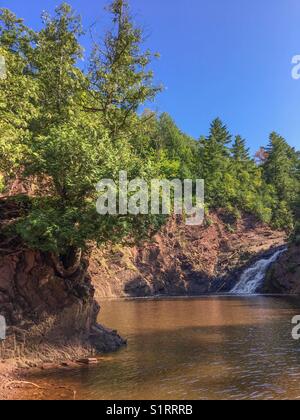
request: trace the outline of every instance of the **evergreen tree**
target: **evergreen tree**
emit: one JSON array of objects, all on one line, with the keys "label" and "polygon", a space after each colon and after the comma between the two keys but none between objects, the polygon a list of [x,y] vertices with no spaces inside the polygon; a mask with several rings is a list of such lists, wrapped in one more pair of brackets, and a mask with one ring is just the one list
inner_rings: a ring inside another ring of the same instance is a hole
[{"label": "evergreen tree", "polygon": [[24,25],[23,20],[19,19],[11,12],[6,9],[0,9],[0,55],[5,59],[5,77],[0,78],[0,170],[6,179],[16,174],[23,161],[26,148],[26,139],[31,135],[29,130],[32,119],[37,116],[37,110],[34,104],[37,97],[37,84],[30,71],[30,59],[33,52],[32,45],[34,33]]},{"label": "evergreen tree", "polygon": [[29,29],[24,23],[23,19],[17,18],[17,16],[9,10],[5,8],[0,8],[0,44],[3,49],[10,53],[20,56],[28,63],[28,58],[31,54],[33,50],[32,44],[34,40],[34,31]]},{"label": "evergreen tree", "polygon": [[227,128],[218,117],[211,124],[209,136],[201,139],[199,144],[200,160],[201,175],[204,179],[206,184],[206,196],[208,201],[214,206],[224,206],[228,200],[230,193],[227,187],[230,182],[230,175],[228,170],[230,162],[230,152],[228,147],[227,147],[231,140],[231,136]]},{"label": "evergreen tree", "polygon": [[285,139],[273,131],[270,136],[270,141],[267,150],[267,158],[263,166],[263,173],[265,182],[273,187],[275,204],[273,210],[273,222],[276,227],[281,227],[292,228],[293,222],[293,203],[296,202],[299,191],[299,181],[297,178],[297,167],[299,163],[298,155],[294,149],[289,146]]},{"label": "evergreen tree", "polygon": [[297,184],[296,195],[296,199],[294,203],[293,202],[293,207],[296,221],[299,226],[299,231],[300,229],[300,152],[298,152],[296,153],[297,157],[297,162],[295,168],[295,176]]},{"label": "evergreen tree", "polygon": [[231,151],[233,160],[236,162],[241,162],[248,163],[250,159],[250,155],[249,148],[247,148],[246,144],[246,140],[241,137],[240,135],[236,136]]},{"label": "evergreen tree", "polygon": [[152,98],[161,89],[153,84],[153,73],[147,69],[153,55],[141,47],[142,31],[134,26],[126,0],[114,0],[109,7],[114,28],[106,34],[103,43],[95,44],[88,75],[78,68],[77,61],[83,56],[79,41],[82,31],[80,19],[65,2],[56,9],[54,17],[44,14],[42,31],[35,32],[26,27],[23,21],[4,8],[0,13],[0,55],[4,56],[7,66],[7,77],[0,79],[0,190],[3,186],[1,174],[7,178],[17,173],[35,178],[36,196],[28,198],[28,211],[12,227],[30,247],[50,252],[64,261],[74,261],[76,255],[90,241],[102,242],[138,232],[146,232],[151,224],[161,223],[156,217],[99,217],[95,210],[96,193],[95,184],[102,178],[118,179],[119,170],[126,170],[130,178],[141,177],[147,180],[154,178],[205,178],[206,202],[209,207],[224,208],[236,215],[243,211],[254,213],[265,222],[272,223],[274,227],[291,229],[300,212],[300,156],[279,134],[271,133],[269,147],[261,149],[259,165],[251,158],[244,139],[236,135],[232,146],[229,130],[218,118],[212,122],[209,135],[197,141],[182,132],[168,114],[156,115],[152,110],[138,116],[139,105]]},{"label": "evergreen tree", "polygon": [[179,170],[177,176],[182,179],[193,178],[195,175],[196,155],[197,151],[196,142],[191,138],[182,132],[176,125],[172,118],[167,113],[163,113],[158,120],[158,128],[157,132],[160,148],[166,150],[168,158],[179,163]]},{"label": "evergreen tree", "polygon": [[75,14],[71,7],[65,3],[55,8],[55,13],[54,18],[45,12],[42,17],[44,27],[37,35],[37,46],[35,50],[33,63],[39,86],[38,106],[40,110],[40,114],[33,128],[37,133],[49,130],[50,127],[56,124],[65,122],[75,113],[82,95],[85,79],[82,73],[76,66],[77,62],[82,56],[82,49],[79,43],[79,38],[82,33],[81,18]]},{"label": "evergreen tree", "polygon": [[295,195],[295,173],[298,160],[295,150],[289,146],[285,139],[276,133],[272,133],[270,136],[270,141],[267,150],[268,156],[263,168],[264,170],[264,177],[267,183],[272,184],[274,187],[278,196],[279,200],[291,201]]},{"label": "evergreen tree", "polygon": [[225,156],[228,156],[229,152],[227,145],[230,144],[231,140],[232,137],[227,128],[225,124],[224,125],[220,118],[216,118],[212,123],[210,128],[210,132],[209,136],[207,140],[212,144],[219,153]]},{"label": "evergreen tree", "polygon": [[[103,218],[96,213],[95,203],[97,199],[96,184],[101,179],[117,179],[120,170],[126,170],[131,178],[151,174],[152,168],[147,169],[147,161],[137,154],[131,144],[131,127],[124,122],[129,117],[134,120],[135,128],[139,128],[140,119],[136,114],[137,107],[157,90],[150,87],[150,74],[142,71],[147,55],[138,55],[141,32],[133,28],[128,10],[122,2],[114,2],[111,9],[114,15],[119,17],[118,22],[114,21],[118,28],[117,38],[110,32],[106,37],[108,51],[115,56],[115,63],[110,67],[113,78],[109,78],[109,67],[104,67],[108,73],[102,77],[110,79],[109,85],[114,88],[110,112],[116,111],[112,123],[114,127],[119,127],[116,132],[107,122],[108,110],[100,109],[98,118],[91,112],[86,112],[86,108],[91,109],[102,101],[108,86],[104,83],[99,91],[89,90],[88,80],[76,66],[82,51],[78,41],[81,31],[80,20],[66,3],[56,8],[54,18],[47,14],[43,15],[43,29],[32,36],[30,55],[26,55],[17,39],[24,31],[19,30],[20,20],[7,13],[12,22],[9,27],[13,35],[8,37],[6,26],[2,30],[3,39],[12,39],[13,51],[9,51],[7,40],[3,50],[8,66],[7,78],[1,82],[1,101],[5,106],[0,110],[2,114],[1,125],[7,120],[0,135],[0,154],[6,142],[11,145],[12,157],[20,145],[25,146],[16,163],[26,176],[34,176],[37,188],[37,196],[31,197],[28,213],[16,221],[14,228],[28,246],[50,252],[65,263],[69,275],[82,261],[76,258],[91,239],[101,243],[108,239],[120,238],[124,235],[146,232],[150,223],[155,222],[152,218],[107,216]],[[2,165],[0,170],[12,170],[12,161]],[[12,145],[12,129],[17,141]]]},{"label": "evergreen tree", "polygon": [[262,185],[262,178],[261,171],[250,157],[250,152],[246,145],[246,141],[239,134],[235,139],[231,149],[230,172],[233,178],[234,186],[234,194],[230,206],[235,208],[235,211],[242,210],[253,213],[257,212],[257,204],[260,203],[258,192]]},{"label": "evergreen tree", "polygon": [[91,59],[89,76],[90,84],[91,105],[86,106],[86,111],[99,112],[105,126],[110,132],[111,138],[116,139],[125,133],[134,132],[136,120],[136,113],[140,105],[149,100],[153,100],[161,88],[153,84],[153,72],[147,69],[154,55],[148,50],[142,51],[141,47],[143,39],[143,33],[141,29],[135,26],[131,17],[127,0],[113,0],[109,7],[112,16],[113,28],[106,34],[103,44],[95,43]]}]

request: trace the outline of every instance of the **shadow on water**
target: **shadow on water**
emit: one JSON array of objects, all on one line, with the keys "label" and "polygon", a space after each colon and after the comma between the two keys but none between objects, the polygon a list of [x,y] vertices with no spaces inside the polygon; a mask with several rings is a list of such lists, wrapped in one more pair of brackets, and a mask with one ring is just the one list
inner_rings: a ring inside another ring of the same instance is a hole
[{"label": "shadow on water", "polygon": [[291,322],[292,317],[299,312],[299,298],[255,297],[224,297],[197,299],[137,300],[103,302],[101,319],[106,324],[118,329],[124,336],[128,337],[128,347],[108,357],[97,366],[61,372],[51,372],[35,375],[33,379],[65,384],[76,388],[80,398],[87,399],[271,399],[300,398],[300,342],[294,341],[291,336],[292,327]]}]

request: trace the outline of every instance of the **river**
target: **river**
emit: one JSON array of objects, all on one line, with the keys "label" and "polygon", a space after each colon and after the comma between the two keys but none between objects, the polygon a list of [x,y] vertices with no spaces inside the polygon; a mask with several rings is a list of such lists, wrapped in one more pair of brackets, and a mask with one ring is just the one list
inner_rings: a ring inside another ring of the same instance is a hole
[{"label": "river", "polygon": [[[116,329],[128,340],[128,346],[120,351],[104,358],[99,365],[56,372],[46,372],[37,374],[32,379],[63,385],[76,389],[78,398],[83,399],[181,399],[300,399],[300,342],[292,339],[292,317],[300,313],[300,298],[285,297],[241,296],[213,296],[200,298],[116,300],[103,301],[100,322]],[[49,397],[58,397],[50,392]]]}]

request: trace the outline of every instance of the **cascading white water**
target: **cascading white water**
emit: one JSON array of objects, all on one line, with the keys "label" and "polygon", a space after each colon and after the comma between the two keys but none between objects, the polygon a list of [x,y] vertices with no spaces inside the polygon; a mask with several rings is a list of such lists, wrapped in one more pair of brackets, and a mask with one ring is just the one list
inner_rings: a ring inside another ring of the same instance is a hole
[{"label": "cascading white water", "polygon": [[276,262],[280,255],[286,251],[286,249],[283,249],[276,252],[269,258],[260,260],[251,267],[245,271],[242,275],[240,280],[235,287],[231,290],[231,294],[241,295],[245,295],[254,294],[261,285],[265,278],[268,268],[275,262]]}]

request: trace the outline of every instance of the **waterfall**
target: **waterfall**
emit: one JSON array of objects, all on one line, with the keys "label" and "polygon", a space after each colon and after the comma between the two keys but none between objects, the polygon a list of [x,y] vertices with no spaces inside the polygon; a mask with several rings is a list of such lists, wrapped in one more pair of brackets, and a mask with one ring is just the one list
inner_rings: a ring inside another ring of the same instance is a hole
[{"label": "waterfall", "polygon": [[280,255],[286,251],[286,248],[275,252],[272,256],[267,259],[263,259],[258,261],[251,267],[246,270],[242,275],[240,280],[237,284],[231,291],[230,293],[238,295],[247,295],[254,294],[262,284],[265,278],[268,268],[275,262],[276,262]]}]

